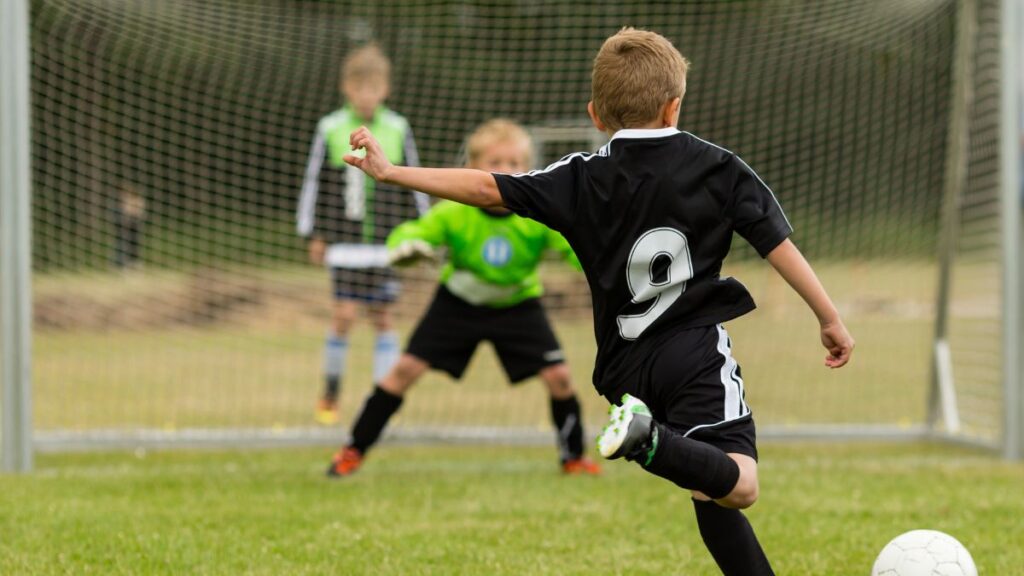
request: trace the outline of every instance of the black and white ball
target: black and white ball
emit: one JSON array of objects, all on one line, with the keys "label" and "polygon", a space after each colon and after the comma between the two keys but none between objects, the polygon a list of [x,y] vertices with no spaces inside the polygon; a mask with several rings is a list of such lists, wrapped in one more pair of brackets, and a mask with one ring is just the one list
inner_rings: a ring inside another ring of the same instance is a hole
[{"label": "black and white ball", "polygon": [[914,530],[897,536],[884,547],[875,562],[871,574],[873,576],[977,576],[977,570],[970,554],[964,546],[953,537],[941,532],[932,530]]}]

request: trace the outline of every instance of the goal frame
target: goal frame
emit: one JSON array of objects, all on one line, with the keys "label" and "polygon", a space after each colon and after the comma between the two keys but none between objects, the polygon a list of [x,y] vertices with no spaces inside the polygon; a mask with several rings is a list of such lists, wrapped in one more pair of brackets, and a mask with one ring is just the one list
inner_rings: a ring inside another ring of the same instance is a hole
[{"label": "goal frame", "polygon": [[1022,377],[1021,346],[1024,342],[1024,319],[1022,315],[1024,256],[1022,213],[1024,209],[1024,185],[1021,168],[1024,158],[1024,128],[1021,124],[1024,104],[1024,86],[1021,82],[1020,66],[1024,63],[1021,36],[1024,32],[1024,0],[1001,0],[999,124],[1002,128],[999,137],[999,238],[1001,285],[1000,317],[1002,342],[1000,374],[1003,405],[1001,437],[995,441],[973,437],[961,431],[956,395],[953,358],[948,339],[948,320],[951,302],[952,272],[956,254],[956,240],[959,229],[958,214],[967,184],[967,161],[969,138],[969,111],[974,97],[971,77],[976,41],[976,0],[961,0],[958,6],[959,28],[953,74],[954,78],[943,203],[943,217],[939,258],[940,266],[927,421],[928,435],[942,439],[950,439],[999,451],[1008,460],[1024,460],[1024,381]]},{"label": "goal frame", "polygon": [[[938,258],[939,272],[931,377],[926,420],[921,426],[869,425],[809,425],[763,428],[760,435],[768,439],[876,440],[887,441],[933,439],[986,447],[1012,460],[1024,460],[1024,385],[1021,356],[1024,330],[1022,214],[1024,137],[1021,121],[1024,93],[1021,74],[1024,27],[1024,0],[1001,0],[1000,189],[1001,310],[1003,419],[1000,440],[974,438],[960,429],[952,355],[948,341],[948,321],[958,222],[956,213],[966,185],[969,115],[972,98],[971,65],[976,38],[976,0],[960,0],[957,4],[959,26],[955,50],[943,198],[943,219]],[[301,428],[284,431],[195,429],[169,432],[159,430],[66,432],[37,432],[33,437],[32,418],[31,170],[29,0],[0,0],[0,139],[0,388],[0,472],[23,472],[33,469],[33,451],[140,447],[249,446],[337,443],[342,435]],[[395,441],[549,443],[548,435],[529,430],[456,427],[443,430],[423,429],[396,430],[389,438]],[[549,140],[593,140],[595,132],[569,125],[533,129],[539,147]]]},{"label": "goal frame", "polygon": [[30,87],[29,0],[0,0],[0,64],[0,252],[0,358],[0,385],[2,389],[0,413],[0,472],[28,472],[33,465],[31,381],[31,246]]}]

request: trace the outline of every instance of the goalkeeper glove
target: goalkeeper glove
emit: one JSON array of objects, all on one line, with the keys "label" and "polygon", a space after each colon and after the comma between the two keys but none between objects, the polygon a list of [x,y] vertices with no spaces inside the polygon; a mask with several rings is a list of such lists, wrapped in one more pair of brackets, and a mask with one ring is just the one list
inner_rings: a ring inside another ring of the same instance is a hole
[{"label": "goalkeeper glove", "polygon": [[402,243],[388,252],[388,261],[391,266],[402,267],[410,266],[423,259],[434,259],[435,255],[433,247],[425,241],[419,240],[411,240]]}]

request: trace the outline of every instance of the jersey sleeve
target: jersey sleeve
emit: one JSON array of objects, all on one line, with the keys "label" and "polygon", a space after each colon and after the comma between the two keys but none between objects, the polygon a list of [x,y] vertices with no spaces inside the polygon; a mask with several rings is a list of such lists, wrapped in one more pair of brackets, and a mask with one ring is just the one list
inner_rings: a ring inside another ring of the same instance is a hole
[{"label": "jersey sleeve", "polygon": [[297,231],[300,236],[307,237],[315,235],[316,231],[317,205],[319,198],[319,182],[321,169],[326,156],[326,141],[318,125],[311,147],[297,210]]},{"label": "jersey sleeve", "polygon": [[395,249],[403,243],[415,240],[425,241],[435,247],[444,244],[446,240],[448,227],[448,203],[442,202],[432,208],[419,218],[405,222],[397,227],[389,234],[386,243],[389,250]]},{"label": "jersey sleeve", "polygon": [[582,271],[582,266],[577,256],[565,238],[559,233],[549,228],[547,232],[547,245],[548,249],[558,252],[565,259],[568,264],[578,271]]},{"label": "jersey sleeve", "polygon": [[577,201],[577,189],[576,182],[577,162],[581,161],[581,154],[572,154],[544,169],[515,175],[494,174],[504,205],[518,215],[530,218],[558,231],[564,231],[570,228],[575,216]]},{"label": "jersey sleeve", "polygon": [[765,257],[792,234],[793,230],[773,192],[750,167],[736,156],[734,160],[736,174],[729,210],[734,230],[756,249],[761,257]]}]

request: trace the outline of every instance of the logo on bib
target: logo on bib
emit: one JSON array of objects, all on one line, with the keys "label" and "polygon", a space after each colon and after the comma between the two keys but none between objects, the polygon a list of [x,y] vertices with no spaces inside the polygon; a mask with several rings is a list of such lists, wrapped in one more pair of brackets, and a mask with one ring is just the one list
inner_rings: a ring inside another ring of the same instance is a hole
[{"label": "logo on bib", "polygon": [[488,238],[483,247],[483,258],[489,264],[496,267],[501,267],[507,264],[511,260],[512,252],[512,247],[510,243],[506,238],[499,236]]}]

